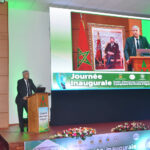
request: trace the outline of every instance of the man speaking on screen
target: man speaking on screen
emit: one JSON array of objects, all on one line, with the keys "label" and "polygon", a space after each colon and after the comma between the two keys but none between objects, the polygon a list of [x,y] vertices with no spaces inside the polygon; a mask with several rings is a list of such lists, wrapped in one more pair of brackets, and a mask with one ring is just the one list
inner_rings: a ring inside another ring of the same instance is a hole
[{"label": "man speaking on screen", "polygon": [[125,57],[127,65],[129,65],[128,68],[129,71],[133,70],[132,69],[132,67],[129,61],[129,57],[132,56],[136,56],[136,49],[143,49],[150,48],[150,46],[146,38],[146,37],[141,36],[140,33],[140,29],[139,27],[135,25],[135,26],[132,27],[132,32],[133,36],[128,38],[127,38],[124,51],[125,55]]}]

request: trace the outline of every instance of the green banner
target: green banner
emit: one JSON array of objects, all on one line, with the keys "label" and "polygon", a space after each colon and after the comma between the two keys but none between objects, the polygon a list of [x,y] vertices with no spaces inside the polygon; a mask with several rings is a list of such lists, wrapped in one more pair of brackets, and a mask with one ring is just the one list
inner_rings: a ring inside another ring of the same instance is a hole
[{"label": "green banner", "polygon": [[90,90],[97,89],[126,89],[124,88],[131,89],[135,89],[150,88],[150,74],[146,73],[83,73],[77,72],[79,73],[53,73],[53,77],[52,90],[69,90],[88,89],[86,90],[92,89]]}]

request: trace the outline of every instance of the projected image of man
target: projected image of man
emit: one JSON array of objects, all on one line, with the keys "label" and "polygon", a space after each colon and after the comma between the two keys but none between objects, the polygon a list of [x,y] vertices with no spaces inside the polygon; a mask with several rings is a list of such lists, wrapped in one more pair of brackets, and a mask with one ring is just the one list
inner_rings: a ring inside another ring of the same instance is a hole
[{"label": "projected image of man", "polygon": [[113,68],[114,66],[115,68],[116,59],[120,58],[120,56],[119,45],[115,42],[115,38],[114,37],[110,37],[110,41],[107,45],[105,49],[105,56],[107,60],[107,63],[106,64],[109,69]]},{"label": "projected image of man", "polygon": [[[132,28],[132,32],[133,36],[126,39],[125,49],[124,50],[126,62],[129,66],[130,62],[129,63],[130,56],[136,56],[136,49],[143,49],[150,48],[150,46],[146,38],[146,37],[141,36],[140,33],[140,28],[137,26],[133,26]],[[132,70],[130,66],[128,69],[129,70],[131,71]]]}]

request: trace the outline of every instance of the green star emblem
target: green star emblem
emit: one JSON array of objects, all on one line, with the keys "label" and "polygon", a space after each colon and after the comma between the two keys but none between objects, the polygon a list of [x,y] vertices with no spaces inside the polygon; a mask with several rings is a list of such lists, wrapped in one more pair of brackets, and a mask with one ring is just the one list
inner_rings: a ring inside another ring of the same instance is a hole
[{"label": "green star emblem", "polygon": [[147,71],[148,73],[149,69],[147,67],[147,66],[144,60],[143,61],[141,71],[144,72],[142,71]]},{"label": "green star emblem", "polygon": [[43,95],[41,101],[41,106],[44,106],[42,105],[46,106],[45,100]]},{"label": "green star emblem", "polygon": [[[87,63],[85,64],[91,65],[91,64],[87,58],[87,57],[89,53],[89,51],[83,52],[78,48],[78,52],[77,61],[77,67],[79,68],[80,67],[82,63]],[[81,59],[78,57],[82,56],[84,58]]]}]

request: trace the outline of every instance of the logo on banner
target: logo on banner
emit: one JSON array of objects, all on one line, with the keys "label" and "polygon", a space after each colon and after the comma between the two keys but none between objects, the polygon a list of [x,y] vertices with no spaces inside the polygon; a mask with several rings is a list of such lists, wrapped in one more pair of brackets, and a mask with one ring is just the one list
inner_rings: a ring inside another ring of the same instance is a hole
[{"label": "logo on banner", "polygon": [[123,77],[120,73],[119,78],[120,79],[124,78]]},{"label": "logo on banner", "polygon": [[140,76],[143,81],[145,79],[145,75],[143,74],[140,75]]},{"label": "logo on banner", "polygon": [[135,78],[135,75],[132,74],[128,77],[132,80],[136,79]]},{"label": "logo on banner", "polygon": [[139,139],[140,137],[141,136],[137,133],[136,132],[133,136],[133,138],[135,141]]}]

